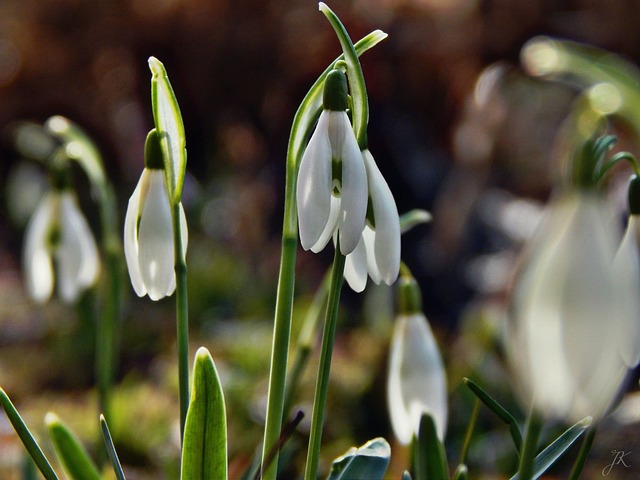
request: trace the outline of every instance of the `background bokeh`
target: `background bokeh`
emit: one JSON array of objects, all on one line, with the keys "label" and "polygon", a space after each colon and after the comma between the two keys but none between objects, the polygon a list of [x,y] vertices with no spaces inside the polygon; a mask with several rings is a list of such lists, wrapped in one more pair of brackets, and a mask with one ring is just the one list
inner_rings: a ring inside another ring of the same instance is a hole
[{"label": "background bokeh", "polygon": [[[22,159],[12,144],[17,121],[41,122],[58,113],[80,124],[99,145],[117,192],[121,217],[143,166],[143,143],[151,124],[149,55],[164,62],[180,104],[187,134],[188,172],[184,201],[190,228],[189,271],[192,341],[209,347],[221,373],[230,414],[232,473],[241,471],[261,437],[275,287],[278,268],[285,153],[291,121],[299,102],[322,69],[341,52],[329,24],[312,0],[1,0],[0,5],[0,232],[0,382],[38,432],[45,412],[52,408],[90,442],[97,434],[93,380],[93,326],[57,300],[44,306],[33,305],[24,294],[19,267],[24,226],[45,183],[38,164]],[[395,196],[401,213],[417,207],[433,212],[433,223],[415,228],[403,237],[403,257],[422,285],[426,313],[438,334],[449,371],[452,407],[449,447],[455,453],[473,402],[459,380],[474,373],[504,401],[513,403],[498,343],[499,309],[519,245],[530,235],[555,179],[556,163],[551,146],[577,92],[573,85],[547,82],[526,76],[519,64],[520,49],[529,39],[542,34],[583,42],[620,54],[633,63],[640,61],[640,2],[599,0],[343,0],[330,3],[355,40],[375,29],[383,29],[390,37],[362,58],[371,105],[370,147]],[[117,397],[122,421],[112,427],[131,478],[173,478],[177,440],[172,299],[154,303],[134,296],[126,280]],[[337,348],[325,460],[378,434],[391,438],[384,402],[384,368],[393,313],[391,288],[373,288],[361,296],[346,291]],[[502,478],[511,463],[508,441],[495,418],[485,415],[470,458],[492,478]],[[301,316],[330,261],[330,253],[316,256],[299,252],[297,313]],[[608,463],[610,449],[633,450],[639,443],[620,424],[613,424],[596,446],[593,478]],[[0,420],[0,478],[16,478],[23,452],[6,420]],[[97,230],[96,211],[81,173],[76,177],[86,215]],[[313,379],[309,373],[299,404],[309,411]],[[622,133],[622,142],[632,150],[636,140]],[[303,433],[291,443],[305,445]]]}]

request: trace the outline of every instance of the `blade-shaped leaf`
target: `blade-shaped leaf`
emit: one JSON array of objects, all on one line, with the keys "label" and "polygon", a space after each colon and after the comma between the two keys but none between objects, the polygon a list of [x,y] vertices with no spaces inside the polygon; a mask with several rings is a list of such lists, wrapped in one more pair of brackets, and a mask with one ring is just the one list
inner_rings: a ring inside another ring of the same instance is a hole
[{"label": "blade-shaped leaf", "polygon": [[59,460],[68,476],[73,480],[100,480],[100,475],[97,468],[76,436],[71,431],[59,418],[56,414],[49,412],[44,419],[47,426],[49,434]]},{"label": "blade-shaped leaf", "polygon": [[507,425],[517,451],[520,452],[523,442],[521,433],[516,420],[508,411],[479,386],[469,379],[464,377],[463,381],[476,396],[492,411]]},{"label": "blade-shaped leaf", "polygon": [[100,418],[101,429],[107,451],[108,455],[114,471],[116,475],[117,480],[126,480],[116,451],[113,442],[112,437],[105,418],[101,413]]},{"label": "blade-shaped leaf", "polygon": [[[545,473],[547,469],[557,461],[589,427],[592,421],[591,417],[587,417],[572,426],[562,434],[553,442],[537,455],[534,461],[534,470],[533,479],[536,479]],[[511,480],[518,480],[518,473],[511,478]]]},{"label": "blade-shaped leaf", "polygon": [[0,402],[7,416],[12,425],[32,459],[46,480],[59,480],[50,463],[42,451],[13,404],[4,390],[0,387]]},{"label": "blade-shaped leaf", "polygon": [[152,106],[155,125],[160,137],[165,160],[165,170],[171,203],[176,204],[180,202],[186,169],[186,139],[183,121],[177,100],[163,64],[154,57],[150,57],[148,61],[152,76]]},{"label": "blade-shaped leaf", "polygon": [[359,448],[353,447],[343,455],[335,459],[332,465],[331,471],[327,480],[373,480],[382,479],[388,466],[390,458],[390,447],[388,442],[382,437],[371,440]]},{"label": "blade-shaped leaf", "polygon": [[460,464],[456,469],[453,475],[453,480],[467,480],[468,478],[468,467],[464,464]]},{"label": "blade-shaped leaf", "polygon": [[212,358],[207,348],[201,347],[196,354],[194,366],[194,376],[193,387],[185,425],[184,439],[182,457],[181,480],[222,480],[227,478],[227,435],[225,405],[221,384]]},{"label": "blade-shaped leaf", "polygon": [[448,480],[449,476],[446,454],[443,443],[439,438],[437,432],[437,428],[433,417],[430,413],[426,412],[422,415],[420,422],[417,444],[415,452],[416,460],[415,464],[417,480]]}]

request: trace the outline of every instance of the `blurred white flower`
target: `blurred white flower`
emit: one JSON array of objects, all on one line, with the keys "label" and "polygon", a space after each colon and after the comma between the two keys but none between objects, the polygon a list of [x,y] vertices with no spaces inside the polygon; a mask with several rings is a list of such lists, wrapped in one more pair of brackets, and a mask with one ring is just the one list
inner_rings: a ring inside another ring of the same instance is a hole
[{"label": "blurred white flower", "polygon": [[[315,130],[302,157],[297,180],[297,203],[300,241],[304,249],[320,253],[336,232],[339,237],[340,252],[346,256],[355,249],[364,228],[368,197],[367,176],[361,152],[346,111],[346,79],[341,71],[334,71],[326,79],[324,100],[326,108],[321,113]],[[332,108],[326,107],[328,95],[331,105],[340,105]],[[332,91],[333,86],[337,87],[337,92]]]},{"label": "blurred white flower", "polygon": [[620,231],[611,220],[615,218],[603,196],[592,190],[579,189],[561,194],[547,207],[546,215],[539,230],[529,243],[514,286],[509,306],[506,343],[507,353],[515,375],[517,389],[527,408],[533,403],[534,408],[547,418],[578,420],[589,415],[597,419],[607,413],[627,374],[626,360],[634,360],[631,353],[637,346],[629,344],[629,324],[637,321],[637,291],[630,296],[629,289],[633,277],[613,265]]},{"label": "blurred white flower", "polygon": [[367,178],[369,197],[369,216],[359,241],[354,251],[347,256],[345,266],[345,278],[352,289],[357,292],[362,292],[367,284],[367,274],[376,285],[383,281],[390,286],[397,279],[400,263],[400,222],[395,200],[370,151],[367,149],[362,152]]},{"label": "blurred white flower", "polygon": [[[124,224],[124,248],[127,265],[132,285],[138,296],[148,295],[154,301],[172,294],[176,287],[174,242],[171,207],[168,196],[164,171],[156,168],[145,168],[137,185],[129,201]],[[179,207],[182,237],[183,255],[186,251],[188,236],[185,215],[181,203]]]},{"label": "blurred white flower", "polygon": [[446,429],[447,417],[447,390],[445,373],[440,353],[427,319],[421,312],[411,314],[400,314],[396,319],[391,343],[387,390],[387,400],[390,418],[395,435],[402,444],[407,444],[417,435],[422,415],[427,412],[433,416],[439,438],[443,440]]},{"label": "blurred white flower", "polygon": [[83,291],[94,284],[99,274],[100,263],[96,243],[86,220],[80,210],[75,196],[70,190],[53,190],[43,197],[28,225],[26,231],[23,261],[27,293],[37,302],[44,303],[50,298],[54,284],[54,269],[57,277],[58,293],[63,302],[74,303]]}]

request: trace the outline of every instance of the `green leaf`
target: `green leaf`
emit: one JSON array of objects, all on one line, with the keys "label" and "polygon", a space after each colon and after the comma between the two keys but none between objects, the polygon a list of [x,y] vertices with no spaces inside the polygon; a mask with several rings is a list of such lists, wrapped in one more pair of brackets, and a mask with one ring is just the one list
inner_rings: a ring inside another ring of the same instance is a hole
[{"label": "green leaf", "polygon": [[101,413],[100,417],[100,421],[101,429],[103,436],[108,455],[114,471],[116,475],[117,480],[126,480],[112,439],[105,417]]},{"label": "green leaf", "polygon": [[402,480],[412,480],[412,478],[410,472],[405,470],[402,475]]},{"label": "green leaf", "polygon": [[151,91],[152,95],[152,107],[155,125],[160,137],[165,160],[165,170],[170,199],[173,204],[180,203],[186,168],[186,139],[183,121],[177,100],[163,64],[154,57],[150,57],[148,62],[152,75]]},{"label": "green leaf", "polygon": [[401,232],[405,233],[410,230],[419,225],[430,222],[432,218],[431,214],[427,211],[422,209],[414,209],[408,212],[407,212],[400,216],[400,220]]},{"label": "green leaf", "polygon": [[193,389],[186,419],[182,457],[181,480],[219,480],[226,479],[228,474],[227,465],[227,432],[225,406],[222,388],[212,357],[206,348],[200,347],[195,355]]},{"label": "green leaf", "polygon": [[3,389],[0,387],[0,402],[8,418],[29,454],[40,471],[46,480],[59,480],[51,465],[34,438],[11,401]]},{"label": "green leaf", "polygon": [[415,451],[416,459],[416,480],[447,480],[449,476],[446,454],[443,443],[439,438],[437,432],[437,428],[433,417],[430,413],[426,412],[421,417],[418,436],[417,447]]},{"label": "green leaf", "polygon": [[523,440],[517,421],[508,411],[479,386],[469,379],[464,377],[463,381],[472,392],[493,412],[507,425],[517,451],[520,452]]},{"label": "green leaf", "polygon": [[353,447],[343,455],[334,460],[330,473],[327,480],[373,480],[382,479],[385,473],[389,463],[391,453],[389,443],[382,437],[371,440],[359,448]]},{"label": "green leaf", "polygon": [[352,99],[352,111],[353,125],[358,143],[361,149],[367,148],[367,136],[366,132],[368,124],[369,115],[369,111],[366,87],[362,70],[356,50],[344,26],[332,10],[325,3],[319,2],[319,8],[329,21],[334,29],[341,45],[346,63],[349,86]]},{"label": "green leaf", "polygon": [[[592,421],[591,417],[587,417],[572,426],[561,435],[540,453],[535,457],[534,464],[534,470],[533,479],[537,479],[545,473],[547,469],[553,465],[573,444],[589,427]],[[511,478],[511,480],[518,480],[518,473]]]},{"label": "green leaf", "polygon": [[100,480],[100,475],[97,468],[80,442],[77,438],[59,418],[56,414],[49,412],[44,419],[47,426],[49,434],[59,460],[68,476],[73,480]]}]

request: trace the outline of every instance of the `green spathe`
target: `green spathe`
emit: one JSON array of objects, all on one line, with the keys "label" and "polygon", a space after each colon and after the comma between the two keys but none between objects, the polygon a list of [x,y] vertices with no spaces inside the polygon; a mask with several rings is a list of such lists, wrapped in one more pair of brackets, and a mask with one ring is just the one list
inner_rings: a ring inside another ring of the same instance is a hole
[{"label": "green spathe", "polygon": [[201,347],[196,352],[193,377],[193,386],[185,426],[182,457],[181,480],[226,480],[228,475],[227,460],[227,434],[225,404],[221,384],[212,358],[207,348]]}]

